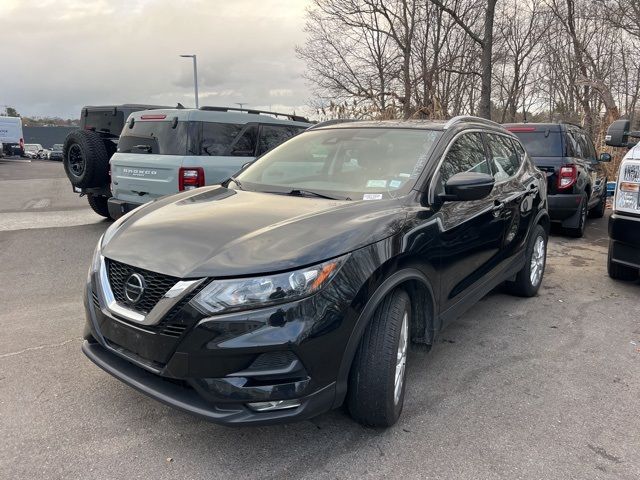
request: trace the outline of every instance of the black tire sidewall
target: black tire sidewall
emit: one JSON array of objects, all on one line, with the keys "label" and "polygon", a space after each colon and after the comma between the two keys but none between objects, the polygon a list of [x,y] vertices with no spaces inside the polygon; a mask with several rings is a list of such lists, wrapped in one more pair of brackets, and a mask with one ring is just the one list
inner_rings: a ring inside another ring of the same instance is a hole
[{"label": "black tire sidewall", "polygon": [[[528,297],[535,296],[540,288],[544,279],[544,275],[546,270],[547,257],[548,253],[548,236],[546,230],[538,223],[532,231],[527,244],[525,260],[525,265],[517,275],[516,280],[511,286],[511,291],[517,295]],[[531,260],[536,241],[538,237],[542,237],[545,245],[545,260],[540,280],[537,285],[533,285],[531,281]]]},{"label": "black tire sidewall", "polygon": [[349,410],[354,419],[365,425],[375,427],[387,427],[394,424],[402,413],[406,388],[407,369],[405,365],[403,382],[398,402],[395,402],[395,373],[397,361],[397,354],[404,315],[408,313],[408,347],[411,340],[411,302],[407,293],[402,289],[396,289],[387,296],[377,308],[363,336],[351,369],[347,401]]},{"label": "black tire sidewall", "polygon": [[[67,137],[63,149],[63,164],[65,172],[70,181],[74,186],[82,188],[99,187],[103,186],[108,183],[109,154],[108,153],[102,137],[93,131],[81,130],[72,131]],[[75,175],[71,170],[69,163],[69,152],[74,145],[78,146],[81,152],[84,162],[84,170],[81,175]]]}]

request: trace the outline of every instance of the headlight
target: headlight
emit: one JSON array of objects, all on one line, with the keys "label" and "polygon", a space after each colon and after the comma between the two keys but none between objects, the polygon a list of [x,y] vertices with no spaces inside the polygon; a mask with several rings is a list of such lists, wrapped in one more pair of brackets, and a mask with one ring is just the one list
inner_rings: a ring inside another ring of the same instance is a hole
[{"label": "headlight", "polygon": [[614,206],[614,210],[619,211],[625,211],[635,213],[640,212],[640,163],[625,161],[621,166]]},{"label": "headlight", "polygon": [[89,269],[88,276],[88,282],[90,282],[92,273],[98,271],[100,265],[101,247],[104,235],[103,234],[98,241],[95,249],[93,255],[91,265]]},{"label": "headlight", "polygon": [[275,304],[293,301],[315,293],[332,280],[342,266],[346,257],[340,257],[315,266],[305,268],[285,273],[260,277],[226,280],[214,280],[208,285],[194,298],[193,302],[204,314],[218,314],[224,312],[257,308]]}]

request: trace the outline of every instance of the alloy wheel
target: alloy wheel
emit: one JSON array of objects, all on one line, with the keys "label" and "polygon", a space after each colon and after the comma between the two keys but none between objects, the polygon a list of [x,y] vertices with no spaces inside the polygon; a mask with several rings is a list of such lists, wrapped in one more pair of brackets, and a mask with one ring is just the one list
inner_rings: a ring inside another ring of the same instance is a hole
[{"label": "alloy wheel", "polygon": [[69,148],[68,155],[68,160],[69,168],[74,176],[79,177],[84,173],[85,167],[85,163],[81,148],[78,144],[74,144]]},{"label": "alloy wheel", "polygon": [[535,241],[531,255],[530,272],[530,280],[533,287],[537,286],[541,280],[544,272],[546,247],[544,239],[542,236],[538,236]]},{"label": "alloy wheel", "polygon": [[408,312],[405,311],[402,322],[400,336],[398,344],[397,357],[395,372],[394,393],[394,402],[397,406],[401,396],[404,382],[408,345]]}]

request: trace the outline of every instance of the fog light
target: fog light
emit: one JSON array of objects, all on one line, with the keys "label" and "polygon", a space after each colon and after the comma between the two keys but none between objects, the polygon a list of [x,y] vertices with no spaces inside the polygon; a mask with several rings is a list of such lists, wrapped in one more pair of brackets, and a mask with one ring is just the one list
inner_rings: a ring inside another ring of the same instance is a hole
[{"label": "fog light", "polygon": [[300,400],[285,400],[262,402],[248,403],[247,405],[253,410],[258,412],[262,412],[295,408],[299,407],[301,404]]}]

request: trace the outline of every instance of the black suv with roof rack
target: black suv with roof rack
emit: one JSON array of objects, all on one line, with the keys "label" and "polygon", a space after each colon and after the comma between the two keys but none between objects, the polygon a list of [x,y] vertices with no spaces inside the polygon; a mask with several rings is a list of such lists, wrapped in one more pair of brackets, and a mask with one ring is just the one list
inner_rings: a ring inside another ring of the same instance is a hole
[{"label": "black suv with roof rack", "polygon": [[549,211],[552,221],[560,223],[567,234],[576,237],[582,237],[584,233],[588,214],[596,218],[604,217],[607,195],[606,187],[607,179],[606,172],[601,162],[611,162],[611,157],[607,152],[597,156],[592,140],[580,126],[564,123],[522,123],[520,124],[504,124],[505,128],[516,135],[523,144],[536,166],[547,175]]},{"label": "black suv with roof rack", "polygon": [[236,176],[221,184],[182,192],[143,205],[115,222],[98,242],[87,281],[84,299],[87,320],[82,350],[96,364],[115,377],[159,401],[215,422],[227,424],[265,424],[309,418],[346,403],[353,417],[364,425],[392,426],[402,411],[410,343],[433,344],[443,327],[504,281],[511,292],[527,298],[536,294],[543,280],[549,224],[545,176],[532,163],[517,138],[499,125],[482,119],[465,117],[445,122],[359,122],[313,127],[266,153]]}]

